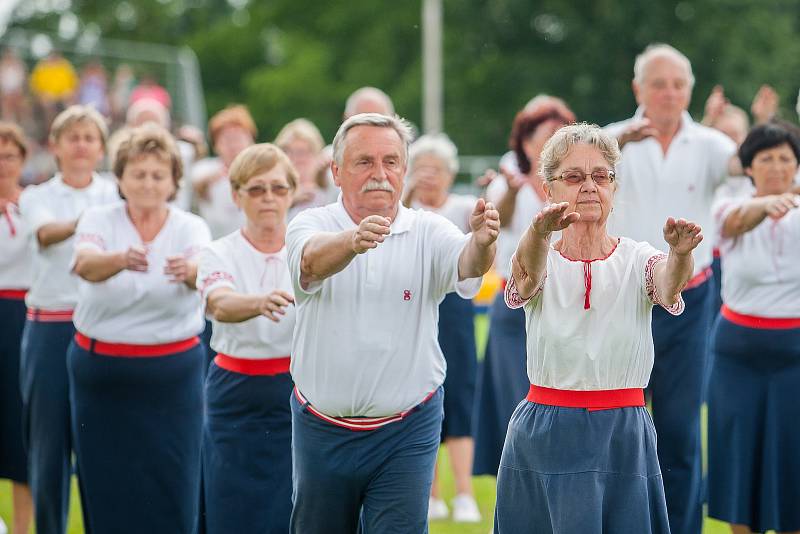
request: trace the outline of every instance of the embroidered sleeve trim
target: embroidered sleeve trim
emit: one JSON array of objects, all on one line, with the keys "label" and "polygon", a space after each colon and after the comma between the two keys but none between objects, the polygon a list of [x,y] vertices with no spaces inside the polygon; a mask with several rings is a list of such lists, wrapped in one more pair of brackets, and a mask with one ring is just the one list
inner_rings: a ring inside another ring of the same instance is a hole
[{"label": "embroidered sleeve trim", "polygon": [[504,294],[504,299],[507,306],[511,309],[517,309],[525,306],[528,302],[542,291],[547,274],[546,272],[542,277],[539,283],[530,297],[523,299],[519,293],[513,274],[510,277],[505,287]]},{"label": "embroidered sleeve trim", "polygon": [[685,308],[685,304],[680,294],[677,302],[671,306],[665,305],[657,290],[654,279],[654,267],[659,263],[667,260],[668,255],[661,253],[649,257],[645,267],[645,288],[648,299],[655,305],[660,306],[672,315],[676,316],[682,314]]},{"label": "embroidered sleeve trim", "polygon": [[204,296],[211,287],[218,284],[234,286],[234,279],[232,275],[226,272],[216,271],[211,273],[203,279],[199,287],[200,293]]},{"label": "embroidered sleeve trim", "polygon": [[103,250],[106,250],[106,246],[104,240],[101,235],[95,234],[85,233],[81,233],[76,236],[76,245],[85,244],[92,244],[98,247]]}]

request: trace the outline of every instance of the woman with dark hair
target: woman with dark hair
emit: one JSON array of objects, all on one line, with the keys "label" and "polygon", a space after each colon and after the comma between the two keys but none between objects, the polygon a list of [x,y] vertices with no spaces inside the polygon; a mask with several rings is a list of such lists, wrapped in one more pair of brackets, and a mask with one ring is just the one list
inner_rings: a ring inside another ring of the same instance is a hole
[{"label": "woman with dark hair", "polygon": [[774,530],[778,532],[800,532],[800,456],[800,434],[795,426],[800,418],[800,406],[795,397],[800,378],[800,250],[800,198],[792,190],[800,159],[800,142],[788,129],[779,124],[769,123],[752,129],[738,151],[742,166],[753,182],[752,195],[721,200],[713,209],[719,231],[722,262],[722,308],[712,336],[713,364],[708,396],[709,414],[709,516],[729,522],[734,534]]},{"label": "woman with dark hair", "polygon": [[[575,117],[558,98],[548,97],[529,104],[515,116],[509,143],[514,155],[514,162],[510,165],[501,162],[501,175],[494,178],[487,191],[487,200],[495,203],[499,212],[502,230],[499,237],[495,268],[504,281],[508,279],[510,272],[510,260],[521,237],[534,217],[545,205],[543,182],[537,171],[539,157],[543,146],[558,128],[575,121]],[[502,298],[496,298],[490,310],[490,326],[484,361],[479,374],[475,414],[475,451],[473,473],[496,475],[508,423],[514,408],[525,395],[529,386],[525,371],[525,318],[523,310],[506,308]]]}]

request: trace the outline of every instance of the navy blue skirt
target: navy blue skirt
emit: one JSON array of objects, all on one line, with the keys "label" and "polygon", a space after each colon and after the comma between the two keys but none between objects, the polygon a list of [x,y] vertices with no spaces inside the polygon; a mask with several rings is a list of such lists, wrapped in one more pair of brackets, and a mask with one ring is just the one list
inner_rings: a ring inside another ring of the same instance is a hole
[{"label": "navy blue skirt", "polygon": [[525,401],[520,402],[510,422],[498,474],[494,534],[516,534],[526,532],[541,534],[600,534],[609,533],[666,534],[670,533],[663,483],[656,452],[656,434],[650,415],[644,407],[636,407],[591,411],[586,409],[557,407]]},{"label": "navy blue skirt", "polygon": [[20,351],[22,334],[25,323],[26,308],[24,300],[0,298],[0,371],[0,479],[9,479],[22,484],[28,482],[27,455],[23,444],[22,421],[22,399],[20,389]]},{"label": "navy blue skirt", "polygon": [[158,357],[117,357],[91,353],[72,342],[68,352],[68,364],[74,443],[86,532],[190,534],[197,528],[201,468],[202,384],[204,368],[204,351],[201,343],[184,352]]},{"label": "navy blue skirt", "polygon": [[228,371],[212,362],[206,382],[206,406],[203,430],[203,459],[205,526],[207,533],[214,534],[255,532],[263,534],[288,534],[292,503],[292,461],[291,438],[292,426],[290,400],[293,384],[289,373],[267,376],[254,376]]},{"label": "navy blue skirt", "polygon": [[472,414],[474,405],[477,359],[475,339],[474,308],[471,300],[462,298],[455,293],[448,293],[439,307],[439,325],[438,340],[447,364],[447,374],[443,385],[444,391],[444,414],[442,439],[449,437],[465,437],[472,436]]},{"label": "navy blue skirt", "polygon": [[475,475],[496,475],[510,418],[520,400],[524,399],[530,386],[527,370],[525,311],[521,308],[512,310],[506,306],[501,293],[495,299],[490,312],[490,327],[484,360],[479,371],[478,390],[475,406],[475,453],[473,471]]},{"label": "navy blue skirt", "polygon": [[796,395],[800,384],[800,329],[757,329],[736,325],[720,315],[715,325],[713,340],[714,360],[708,398],[709,470],[708,474],[709,516],[728,522],[747,525],[755,532],[800,530],[800,404]]}]

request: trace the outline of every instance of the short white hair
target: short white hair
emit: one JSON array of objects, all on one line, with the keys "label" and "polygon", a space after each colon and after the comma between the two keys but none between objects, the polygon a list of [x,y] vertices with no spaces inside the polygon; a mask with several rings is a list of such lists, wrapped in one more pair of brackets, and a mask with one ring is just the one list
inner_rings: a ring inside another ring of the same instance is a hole
[{"label": "short white hair", "polygon": [[358,126],[373,126],[394,129],[397,133],[401,140],[403,145],[403,161],[408,162],[408,148],[413,138],[412,130],[410,125],[405,119],[395,116],[389,116],[376,113],[363,113],[351,117],[345,120],[339,128],[335,136],[332,144],[333,150],[333,158],[336,165],[341,167],[346,144],[348,131]]},{"label": "short white hair", "polygon": [[545,143],[540,156],[539,165],[540,176],[547,181],[552,181],[556,171],[573,146],[580,144],[590,145],[598,149],[612,169],[616,166],[621,156],[617,140],[596,125],[583,122],[565,126],[556,131],[554,135]]},{"label": "short white hair", "polygon": [[650,62],[655,59],[667,57],[676,61],[684,66],[686,70],[690,89],[694,86],[695,80],[692,70],[691,63],[685,55],[675,48],[667,44],[661,43],[655,43],[647,46],[643,52],[636,56],[634,67],[634,82],[640,85],[644,83],[646,70]]},{"label": "short white hair", "polygon": [[417,157],[424,155],[430,155],[436,157],[445,164],[449,172],[454,175],[458,172],[459,167],[457,147],[445,133],[427,134],[420,137],[409,146],[409,161],[408,166],[412,167]]},{"label": "short white hair", "polygon": [[369,99],[381,101],[386,108],[388,115],[394,115],[395,111],[393,103],[390,97],[383,91],[375,87],[366,86],[358,89],[349,96],[346,102],[344,114],[349,117],[355,114],[361,100],[365,99]]}]

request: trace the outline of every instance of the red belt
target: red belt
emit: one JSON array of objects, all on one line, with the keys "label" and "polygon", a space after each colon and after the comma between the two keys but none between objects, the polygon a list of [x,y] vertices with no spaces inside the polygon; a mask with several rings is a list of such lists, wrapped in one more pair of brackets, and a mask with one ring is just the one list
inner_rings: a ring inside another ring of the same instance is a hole
[{"label": "red belt", "polygon": [[129,344],[104,342],[92,339],[79,332],[75,333],[75,341],[77,345],[83,349],[93,353],[107,356],[130,357],[159,357],[186,351],[198,345],[200,341],[197,336],[179,341],[161,344],[146,345],[140,344]]},{"label": "red belt", "polygon": [[270,359],[252,359],[240,358],[220,353],[218,353],[214,360],[217,366],[232,372],[248,375],[263,375],[270,376],[289,372],[291,358],[289,356]]},{"label": "red belt", "polygon": [[735,324],[746,327],[760,329],[789,329],[800,328],[800,318],[770,318],[741,314],[734,311],[723,304],[720,311],[721,315],[726,319]]},{"label": "red belt", "polygon": [[328,423],[354,431],[368,431],[378,429],[388,424],[404,419],[433,397],[438,388],[429,393],[419,404],[411,408],[400,413],[389,416],[373,418],[367,417],[335,417],[329,416],[321,412],[312,406],[302,395],[297,387],[294,387],[294,394],[301,405],[308,409],[311,414]]},{"label": "red belt", "polygon": [[73,310],[58,310],[60,311],[45,310],[37,308],[28,308],[26,316],[28,320],[40,322],[71,322],[73,317]]},{"label": "red belt", "polygon": [[689,280],[685,287],[682,289],[685,290],[692,289],[699,286],[713,276],[713,271],[711,267],[708,267],[702,271]]},{"label": "red belt", "polygon": [[23,300],[27,293],[27,289],[0,289],[0,299],[19,300]]},{"label": "red belt", "polygon": [[636,407],[645,406],[644,391],[638,388],[610,390],[597,390],[585,391],[552,389],[531,384],[527,397],[528,401],[546,405],[576,408],[586,408],[592,411],[628,407]]}]

